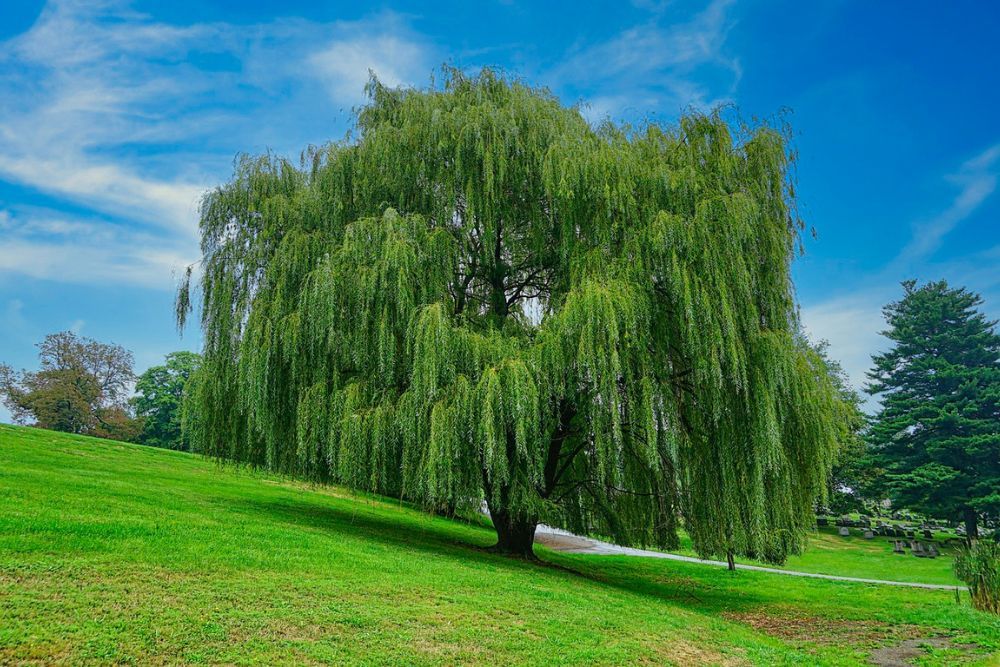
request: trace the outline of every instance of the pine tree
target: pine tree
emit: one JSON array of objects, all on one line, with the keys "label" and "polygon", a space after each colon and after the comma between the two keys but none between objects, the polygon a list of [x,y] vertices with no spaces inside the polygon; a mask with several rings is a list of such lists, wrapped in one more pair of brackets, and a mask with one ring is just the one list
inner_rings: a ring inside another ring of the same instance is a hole
[{"label": "pine tree", "polygon": [[996,517],[1000,508],[1000,341],[993,322],[976,309],[984,303],[978,295],[961,288],[950,288],[944,280],[918,287],[915,281],[903,282],[904,298],[883,309],[890,329],[882,333],[895,343],[890,351],[873,357],[874,367],[870,374],[869,393],[881,397],[881,406],[868,435],[875,463],[885,471],[885,489],[895,504],[934,516],[964,520],[969,540],[977,538],[979,515]]},{"label": "pine tree", "polygon": [[[779,561],[799,548],[837,447],[837,394],[816,355],[799,345],[789,266],[801,228],[788,175],[791,156],[783,133],[769,127],[731,127],[717,115],[687,114],[677,127],[591,127],[576,109],[564,107],[550,94],[485,70],[474,77],[449,69],[442,88],[393,90],[372,79],[353,137],[308,153],[301,169],[271,155],[239,158],[233,180],[208,195],[202,205],[201,315],[205,358],[192,393],[195,448],[219,457],[414,500],[434,509],[473,510],[486,501],[498,534],[498,551],[530,557],[537,522],[610,537],[623,544],[673,546],[681,516],[701,554],[735,553]],[[180,325],[192,304],[188,281],[177,294]]]}]

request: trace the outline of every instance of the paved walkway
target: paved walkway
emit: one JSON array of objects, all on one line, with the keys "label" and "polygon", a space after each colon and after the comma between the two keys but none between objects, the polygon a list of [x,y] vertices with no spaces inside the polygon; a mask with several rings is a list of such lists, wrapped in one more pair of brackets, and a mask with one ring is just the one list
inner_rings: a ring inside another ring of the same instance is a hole
[{"label": "paved walkway", "polygon": [[[540,524],[536,531],[535,542],[555,550],[571,553],[598,555],[621,555],[672,560],[726,568],[728,563],[668,553],[624,547],[580,536],[555,528]],[[898,586],[927,589],[952,590],[966,588],[947,585],[893,581],[802,572],[761,566],[737,564],[738,570],[746,570],[801,577],[860,583]]]}]

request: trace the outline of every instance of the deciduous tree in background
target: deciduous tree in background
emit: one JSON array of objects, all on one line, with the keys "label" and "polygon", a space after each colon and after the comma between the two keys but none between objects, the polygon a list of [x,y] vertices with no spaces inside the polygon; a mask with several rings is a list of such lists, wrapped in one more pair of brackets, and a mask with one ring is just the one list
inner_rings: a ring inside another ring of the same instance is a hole
[{"label": "deciduous tree in background", "polygon": [[884,334],[895,344],[890,351],[874,356],[868,392],[881,398],[881,405],[868,435],[876,465],[884,472],[885,490],[895,504],[938,517],[950,517],[965,522],[968,539],[976,539],[980,515],[997,517],[1000,512],[1000,339],[992,323],[977,308],[983,304],[981,297],[962,288],[950,288],[944,280],[917,287],[916,281],[903,282],[904,298],[885,307],[884,312],[889,328]]},{"label": "deciduous tree in background", "polygon": [[[866,443],[862,436],[866,423],[866,417],[861,408],[861,395],[851,386],[849,378],[839,362],[829,355],[829,343],[824,341],[811,345],[812,350],[823,362],[832,383],[840,396],[839,408],[843,411],[839,421],[842,427],[836,459],[830,474],[828,499],[829,509],[838,514],[864,510],[865,495],[872,485],[872,470],[868,461]],[[804,340],[803,344],[810,344]]]},{"label": "deciduous tree in background", "polygon": [[[839,398],[820,357],[796,341],[796,317],[789,270],[799,231],[788,174],[791,159],[783,133],[767,127],[731,127],[716,115],[687,115],[677,127],[589,125],[576,109],[566,108],[547,92],[510,82],[488,70],[474,77],[450,70],[441,89],[393,91],[372,80],[354,139],[313,151],[301,169],[273,156],[240,158],[232,181],[208,195],[202,204],[201,317],[206,345],[194,399],[197,406],[196,448],[220,457],[416,500],[432,507],[476,508],[485,499],[498,533],[498,551],[528,556],[539,519],[574,531],[602,534],[624,544],[675,545],[681,517],[701,554],[735,553],[779,562],[799,547],[834,457],[841,428]],[[187,284],[177,296],[181,326],[191,303]]]},{"label": "deciduous tree in background", "polygon": [[8,366],[0,367],[0,391],[15,420],[21,423],[33,423],[39,427],[74,433],[126,440],[134,439],[140,427],[131,416],[127,399],[131,383],[134,379],[132,354],[119,345],[103,343],[67,331],[48,335],[39,345],[40,369],[36,372],[23,371],[17,374]]},{"label": "deciduous tree in background", "polygon": [[179,351],[167,354],[164,364],[151,367],[138,377],[135,389],[136,395],[132,400],[136,413],[143,421],[143,428],[138,440],[143,444],[172,449],[188,451],[190,447],[182,432],[182,410],[185,388],[192,373],[196,371],[200,363],[200,355],[189,351]]}]

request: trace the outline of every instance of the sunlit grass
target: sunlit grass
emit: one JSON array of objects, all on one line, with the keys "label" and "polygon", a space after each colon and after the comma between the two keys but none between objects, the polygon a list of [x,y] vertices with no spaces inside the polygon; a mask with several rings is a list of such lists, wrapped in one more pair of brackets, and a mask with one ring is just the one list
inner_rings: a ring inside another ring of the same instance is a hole
[{"label": "sunlit grass", "polygon": [[829,582],[653,560],[559,554],[539,548],[543,565],[500,558],[480,549],[495,539],[487,527],[432,517],[391,500],[357,496],[338,488],[317,488],[251,472],[222,468],[197,456],[0,425],[0,662],[232,663],[503,664],[719,664],[858,664],[875,648],[914,638],[946,636],[971,648],[937,648],[923,657],[932,664],[951,664],[959,658],[987,662],[1000,645],[1000,619],[970,609],[966,596],[958,606],[953,593]]}]

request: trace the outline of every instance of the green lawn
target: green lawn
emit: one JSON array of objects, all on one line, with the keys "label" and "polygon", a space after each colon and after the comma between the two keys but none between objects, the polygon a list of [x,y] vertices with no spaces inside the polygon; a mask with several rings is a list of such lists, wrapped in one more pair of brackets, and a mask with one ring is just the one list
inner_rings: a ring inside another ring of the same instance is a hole
[{"label": "green lawn", "polygon": [[560,554],[540,549],[543,565],[498,558],[480,549],[494,539],[488,528],[428,516],[385,499],[360,497],[336,488],[316,489],[260,474],[226,469],[195,456],[42,431],[0,426],[0,663],[149,663],[576,664],[859,664],[877,649],[913,639],[947,638],[917,658],[927,664],[996,663],[1000,648],[1000,619],[976,612],[952,593],[812,580],[657,560]]},{"label": "green lawn", "polygon": [[[954,575],[953,564],[954,547],[939,546],[942,555],[934,559],[913,557],[908,550],[906,554],[893,554],[891,539],[882,537],[867,540],[862,537],[858,529],[852,529],[849,537],[840,537],[835,526],[820,527],[817,532],[810,536],[808,547],[803,554],[790,557],[782,569],[875,579],[951,585],[962,585]],[[681,535],[681,547],[676,553],[695,556],[688,537]],[[738,562],[767,565],[753,561],[737,559]]]}]

